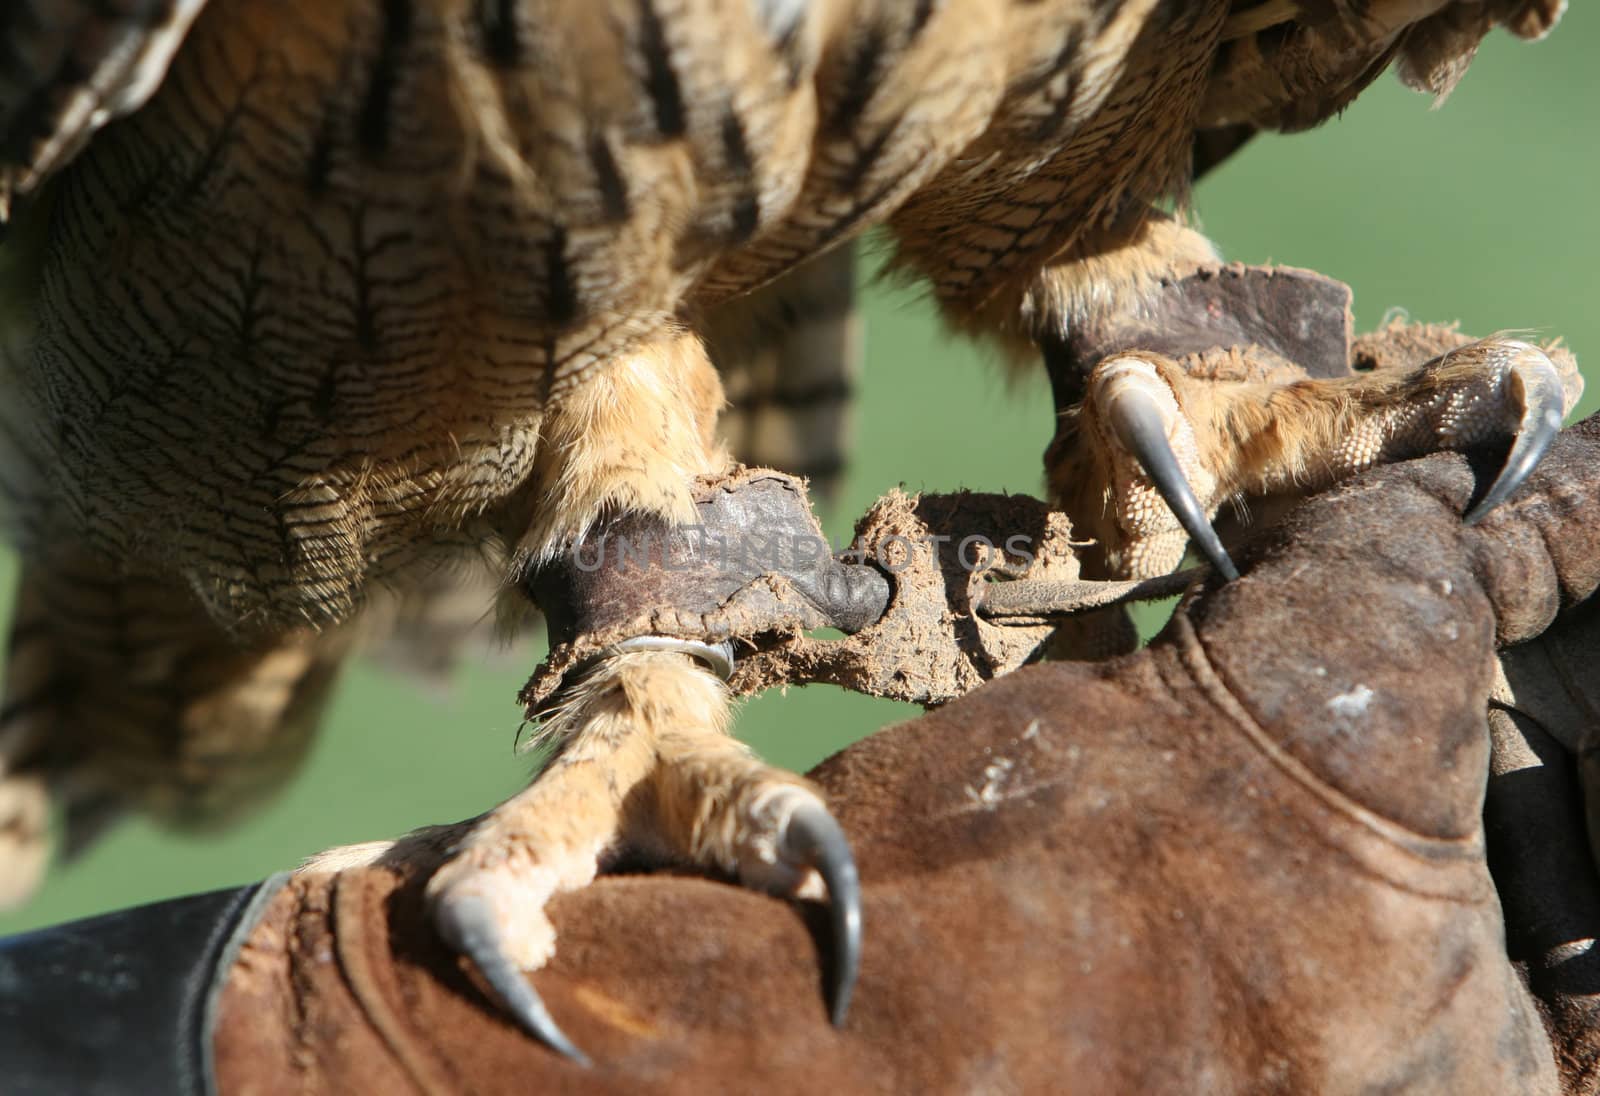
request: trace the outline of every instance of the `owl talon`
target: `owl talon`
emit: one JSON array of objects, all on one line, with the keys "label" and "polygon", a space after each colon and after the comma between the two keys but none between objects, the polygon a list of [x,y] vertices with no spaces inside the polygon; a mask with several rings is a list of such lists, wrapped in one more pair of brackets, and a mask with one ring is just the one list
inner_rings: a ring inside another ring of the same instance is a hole
[{"label": "owl talon", "polygon": [[1229,582],[1240,576],[1191,486],[1168,437],[1180,425],[1181,415],[1165,383],[1148,363],[1131,360],[1101,374],[1106,421],[1115,439],[1132,455],[1189,536],[1213,568]]},{"label": "owl talon", "polygon": [[480,894],[442,895],[434,906],[435,926],[444,940],[472,963],[488,986],[490,997],[530,1035],[570,1060],[582,1066],[591,1065],[590,1060],[565,1034],[555,1022],[539,995],[507,952],[492,906]]},{"label": "owl talon", "polygon": [[1512,446],[1502,469],[1482,499],[1464,517],[1465,524],[1478,524],[1517,491],[1541,460],[1561,428],[1566,402],[1562,376],[1548,356],[1536,348],[1525,344],[1513,344],[1521,349],[1510,364],[1507,380],[1514,396],[1521,405],[1521,412]]},{"label": "owl talon", "polygon": [[[1250,351],[1224,375],[1191,374],[1184,365],[1149,352],[1122,352],[1102,360],[1090,373],[1081,405],[1063,415],[1063,428],[1052,448],[1052,481],[1073,521],[1100,547],[1096,566],[1110,577],[1149,577],[1176,568],[1190,543],[1230,582],[1238,574],[1208,518],[1222,500],[1265,500],[1269,518],[1295,499],[1377,465],[1442,451],[1466,449],[1512,435],[1512,445],[1499,475],[1463,521],[1477,524],[1515,493],[1542,459],[1584,386],[1571,354],[1553,344],[1543,348],[1503,336],[1467,341],[1445,329],[1391,327],[1366,338],[1359,355],[1370,364],[1345,376],[1274,376],[1270,361],[1255,362]],[[1442,351],[1419,365],[1408,365],[1430,346]]]},{"label": "owl talon", "polygon": [[847,838],[838,823],[826,809],[816,804],[805,804],[791,814],[780,840],[780,848],[790,862],[815,869],[828,888],[832,958],[828,991],[829,1017],[835,1027],[842,1026],[846,1018],[859,972],[862,941],[861,888],[857,868]]}]

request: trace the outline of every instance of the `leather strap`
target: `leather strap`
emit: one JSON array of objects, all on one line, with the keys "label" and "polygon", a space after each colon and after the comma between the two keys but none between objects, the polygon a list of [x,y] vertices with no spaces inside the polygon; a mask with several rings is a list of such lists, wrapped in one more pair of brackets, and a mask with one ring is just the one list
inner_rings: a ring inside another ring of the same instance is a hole
[{"label": "leather strap", "polygon": [[1089,372],[1106,357],[1128,350],[1149,351],[1179,360],[1214,349],[1253,348],[1255,357],[1273,357],[1313,378],[1349,376],[1353,341],[1352,290],[1342,282],[1305,269],[1231,264],[1160,283],[1143,308],[1076,325],[1056,338],[1039,339],[1058,410],[1080,403]]}]

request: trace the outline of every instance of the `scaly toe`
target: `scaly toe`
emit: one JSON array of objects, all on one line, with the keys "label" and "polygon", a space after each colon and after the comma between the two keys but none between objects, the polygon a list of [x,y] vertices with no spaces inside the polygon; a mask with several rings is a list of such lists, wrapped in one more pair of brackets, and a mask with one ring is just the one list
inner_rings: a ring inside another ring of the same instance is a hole
[{"label": "scaly toe", "polygon": [[1191,431],[1169,386],[1152,363],[1131,355],[1101,363],[1091,381],[1113,439],[1133,458],[1192,541],[1217,572],[1230,582],[1240,575],[1212,525],[1205,506],[1199,499],[1171,439],[1174,434]]}]

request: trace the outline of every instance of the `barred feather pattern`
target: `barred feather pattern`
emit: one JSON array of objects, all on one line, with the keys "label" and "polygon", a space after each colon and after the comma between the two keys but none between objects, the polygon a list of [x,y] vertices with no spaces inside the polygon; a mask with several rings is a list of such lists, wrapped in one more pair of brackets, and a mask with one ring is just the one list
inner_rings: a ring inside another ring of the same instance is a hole
[{"label": "barred feather pattern", "polygon": [[[371,589],[413,589],[463,555],[520,563],[557,551],[608,506],[690,514],[688,480],[738,453],[825,476],[836,462],[852,366],[848,241],[870,226],[890,229],[899,270],[928,284],[956,326],[1013,333],[1064,322],[1061,287],[1152,201],[1184,193],[1197,129],[1293,128],[1325,118],[1397,53],[1410,79],[1436,92],[1454,80],[1488,22],[1534,37],[1559,14],[1552,0],[217,0],[19,1],[0,12],[0,44],[22,60],[0,77],[0,205],[15,206],[0,265],[0,484],[26,565],[0,724],[0,806],[44,772],[183,816],[215,812],[235,789],[288,771]],[[0,835],[30,832],[38,803],[20,791],[14,827],[0,810]],[[1152,250],[1128,269],[1157,271],[1174,260]]]},{"label": "barred feather pattern", "polygon": [[854,248],[848,243],[806,263],[760,289],[712,311],[704,325],[709,353],[721,376],[728,403],[719,421],[721,436],[734,458],[748,465],[778,468],[808,478],[812,500],[826,502],[835,497],[848,462],[852,404],[861,366],[861,328],[856,305]]}]

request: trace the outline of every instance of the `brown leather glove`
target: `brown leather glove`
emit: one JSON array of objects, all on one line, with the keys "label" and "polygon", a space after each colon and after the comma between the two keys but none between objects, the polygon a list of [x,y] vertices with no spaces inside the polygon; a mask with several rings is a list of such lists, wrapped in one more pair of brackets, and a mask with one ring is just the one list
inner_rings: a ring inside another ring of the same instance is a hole
[{"label": "brown leather glove", "polygon": [[852,1013],[843,1031],[829,1027],[818,988],[820,912],[697,877],[622,874],[553,902],[562,948],[536,984],[561,1026],[596,1059],[587,1070],[557,1057],[496,1014],[425,923],[415,882],[378,869],[290,882],[269,902],[230,971],[213,1036],[221,1092],[831,1091],[1338,1092],[1373,1089],[1508,1093],[1590,1091],[1599,983],[1587,946],[1600,932],[1600,896],[1564,751],[1534,723],[1558,724],[1586,694],[1576,685],[1522,721],[1543,755],[1500,736],[1487,842],[1483,818],[1492,757],[1484,715],[1498,677],[1496,652],[1534,639],[1600,655],[1600,640],[1576,629],[1600,610],[1600,417],[1567,431],[1520,497],[1478,528],[1460,523],[1477,481],[1466,458],[1442,455],[1366,475],[1307,504],[1248,554],[1242,581],[1192,595],[1148,650],[1107,664],[1051,664],[1023,670],[923,718],[880,733],[824,763],[814,774],[856,845],[870,939]]}]

